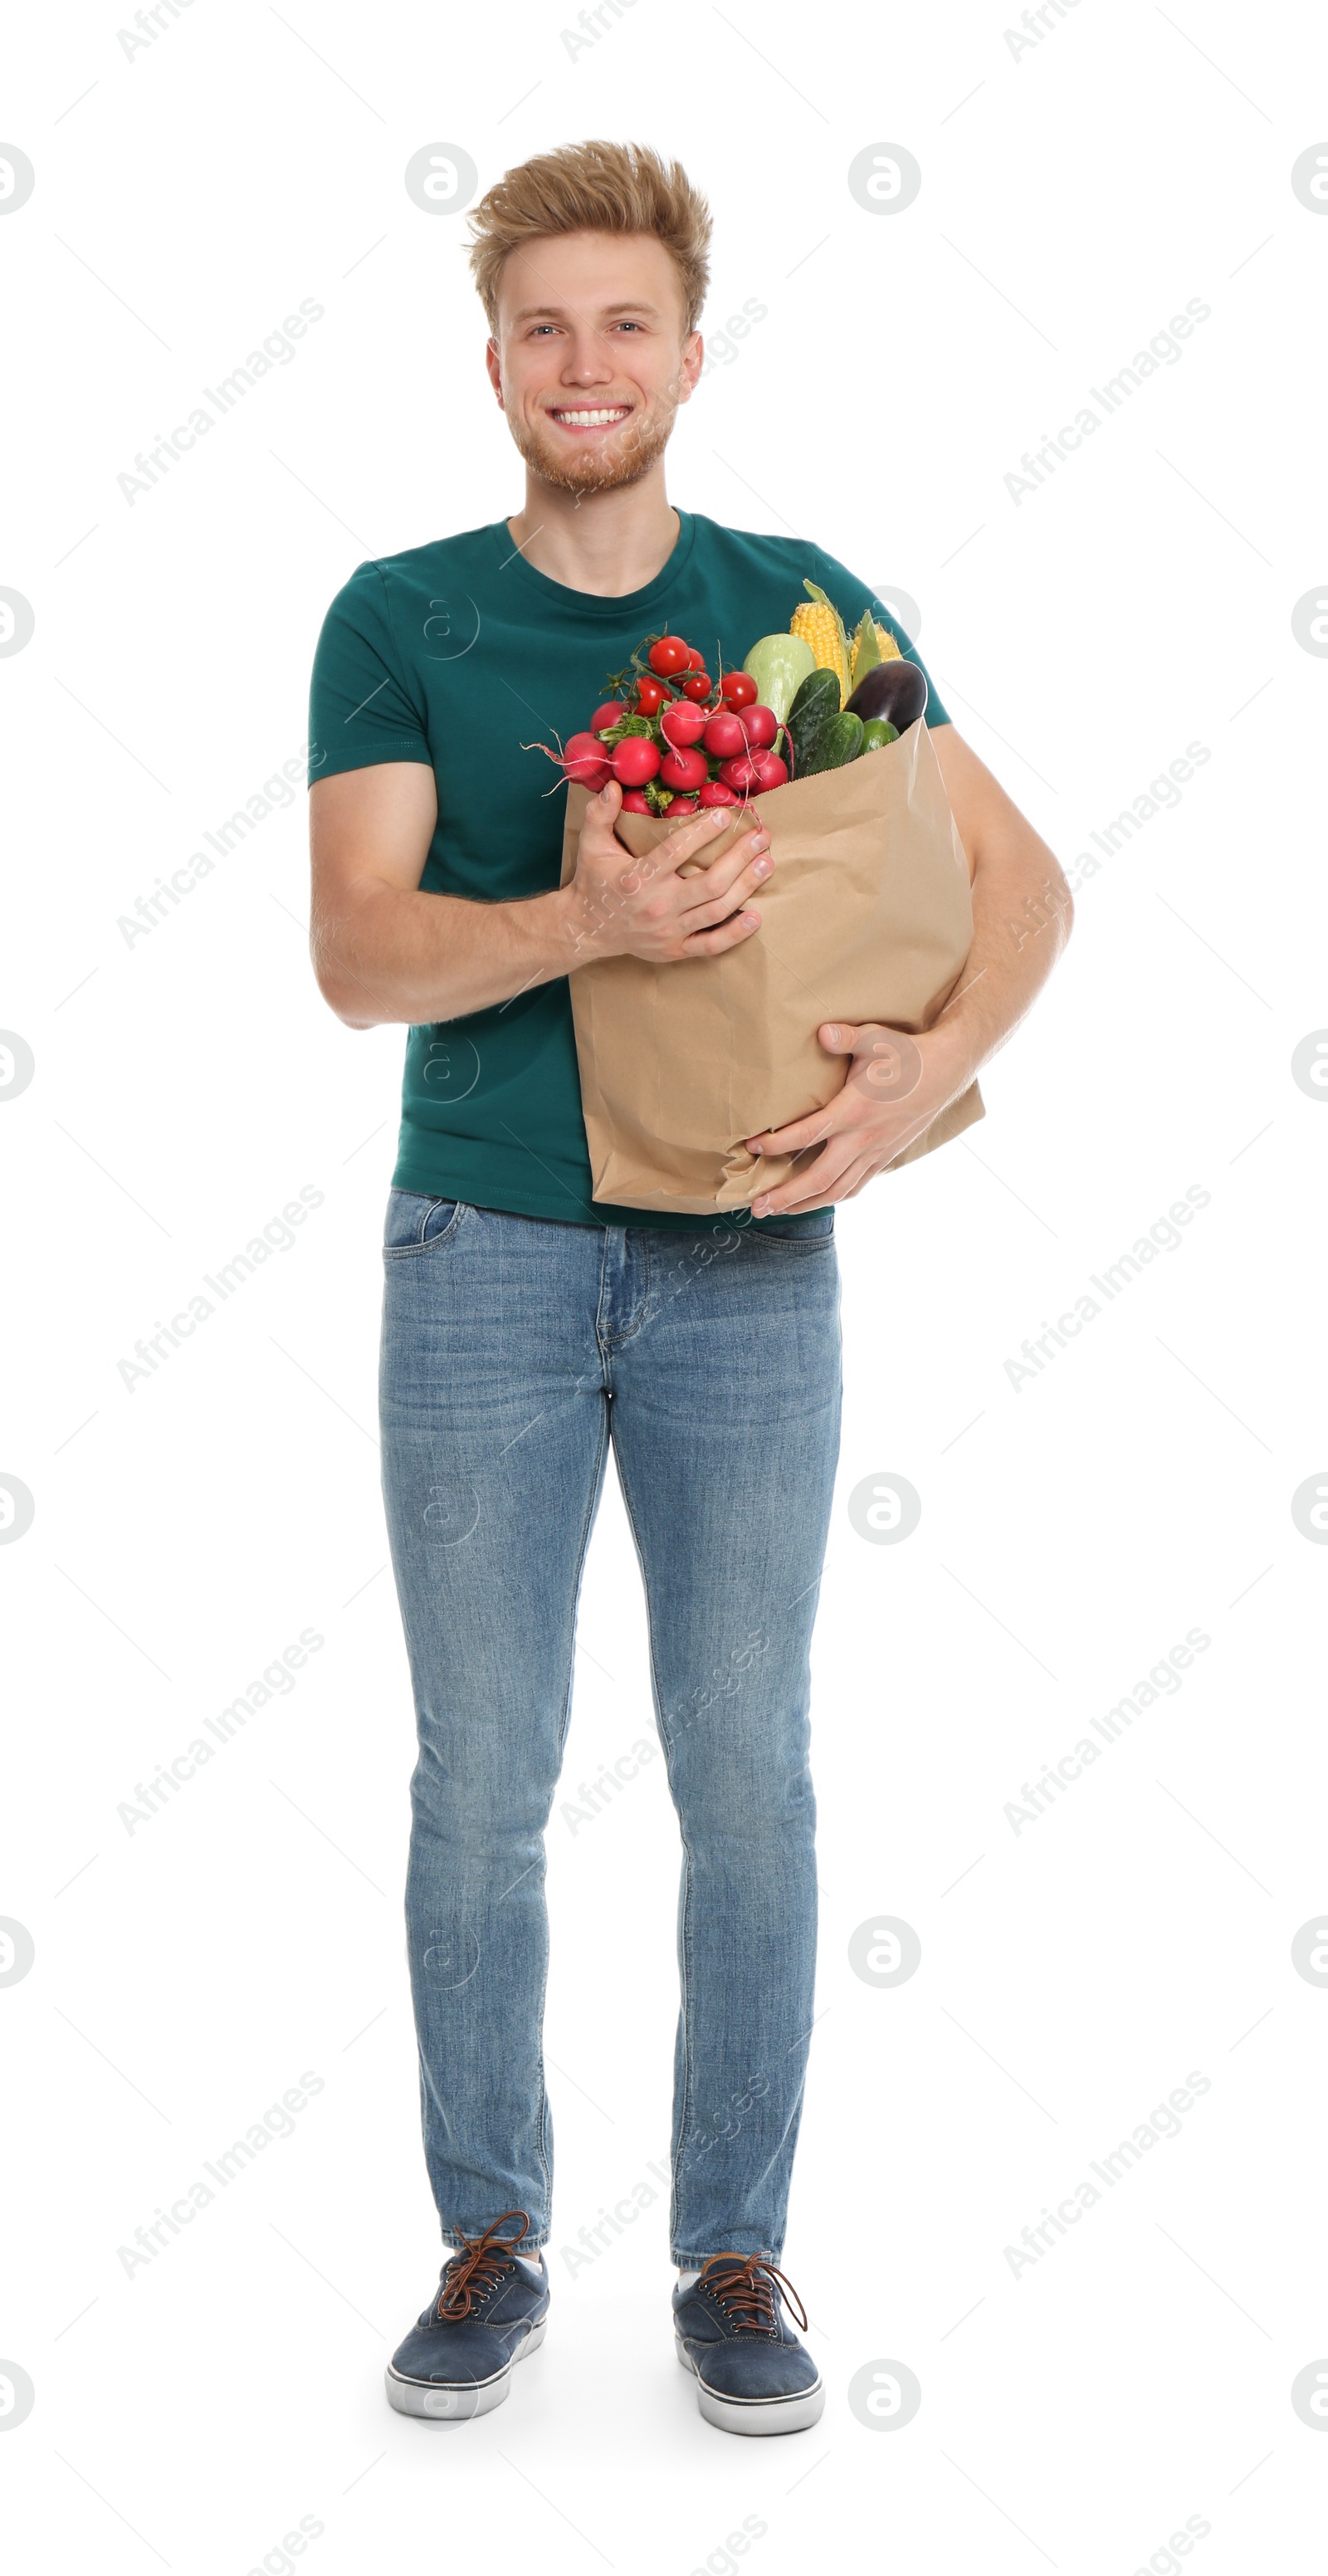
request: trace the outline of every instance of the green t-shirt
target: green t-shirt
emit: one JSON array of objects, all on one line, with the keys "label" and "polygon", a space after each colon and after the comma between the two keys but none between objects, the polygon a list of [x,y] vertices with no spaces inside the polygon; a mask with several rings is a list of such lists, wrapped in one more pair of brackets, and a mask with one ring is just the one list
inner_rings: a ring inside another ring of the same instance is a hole
[{"label": "green t-shirt", "polygon": [[[645,589],[611,598],[574,591],[527,564],[503,521],[360,566],[328,609],[315,656],[309,728],[310,780],[385,762],[416,761],[434,768],[439,813],[420,888],[488,902],[532,896],[559,884],[565,791],[558,773],[533,745],[585,730],[606,684],[649,632],[675,631],[706,652],[710,672],[737,667],[760,635],[787,629],[807,576],[825,588],[851,630],[869,604],[914,662],[920,659],[862,581],[809,542],[730,530],[702,516],[679,512],[680,538],[660,573]],[[670,1227],[697,1232],[706,1219],[595,1203],[582,1114],[569,984],[564,977],[451,1021],[409,1030],[395,1186],[518,1214],[583,1223]],[[950,721],[930,689],[927,723]]]}]

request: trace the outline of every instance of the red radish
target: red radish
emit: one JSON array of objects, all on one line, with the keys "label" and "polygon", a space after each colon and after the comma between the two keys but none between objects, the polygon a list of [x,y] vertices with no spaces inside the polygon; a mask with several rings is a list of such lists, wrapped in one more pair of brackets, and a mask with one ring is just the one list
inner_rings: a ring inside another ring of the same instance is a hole
[{"label": "red radish", "polygon": [[[568,778],[591,786],[601,785],[608,773],[603,744],[591,732],[580,732],[570,737],[563,754],[563,764]],[[603,773],[597,778],[593,777],[594,772]]]},{"label": "red radish", "polygon": [[740,671],[722,674],[720,684],[720,696],[725,703],[736,709],[748,707],[756,701],[757,693],[755,680],[745,672]]},{"label": "red radish", "polygon": [[644,793],[634,788],[623,792],[621,803],[621,811],[651,815],[652,809]]},{"label": "red radish", "polygon": [[608,784],[614,774],[609,762],[606,758],[593,767],[588,766],[578,776],[578,782],[584,785],[590,793],[597,794]]},{"label": "red radish", "polygon": [[697,808],[697,796],[690,794],[674,794],[668,810],[670,819],[677,815],[694,812]]},{"label": "red radish", "polygon": [[780,728],[778,718],[770,708],[758,702],[745,709],[741,718],[750,748],[754,751],[766,749],[773,745]]},{"label": "red radish", "polygon": [[745,726],[737,714],[730,710],[725,709],[712,714],[705,727],[704,738],[706,750],[712,757],[723,759],[740,755],[746,751],[748,742]]},{"label": "red radish", "polygon": [[693,790],[703,784],[707,777],[707,764],[705,755],[701,751],[688,748],[674,748],[665,753],[659,772],[661,784],[672,789]]},{"label": "red radish", "polygon": [[691,650],[683,638],[673,635],[665,635],[651,646],[647,657],[652,671],[662,675],[672,675],[686,671],[691,665]]},{"label": "red radish", "polygon": [[693,671],[682,683],[682,694],[684,698],[699,704],[709,698],[712,684],[705,670]]},{"label": "red radish", "polygon": [[675,749],[686,749],[698,742],[705,730],[707,718],[699,708],[676,701],[663,711],[660,718],[660,730],[667,742]]},{"label": "red radish", "polygon": [[757,774],[757,785],[760,790],[769,790],[787,783],[789,775],[788,767],[782,758],[769,749],[762,749],[753,753],[751,765]]},{"label": "red radish", "polygon": [[688,666],[693,673],[705,671],[705,655],[697,649],[691,649],[688,656]]},{"label": "red radish", "polygon": [[590,730],[597,734],[617,724],[626,710],[622,702],[605,702],[598,707],[591,719]]},{"label": "red radish", "polygon": [[745,754],[725,761],[721,765],[720,776],[724,783],[744,794],[752,792],[760,785],[776,783],[763,781],[758,774],[758,762],[760,755],[755,758]]},{"label": "red radish", "polygon": [[708,780],[699,790],[698,803],[702,808],[733,807],[740,801],[734,791],[720,779]]},{"label": "red radish", "polygon": [[655,775],[660,766],[660,754],[655,744],[648,737],[633,736],[623,739],[612,755],[612,772],[622,786],[639,788]]},{"label": "red radish", "polygon": [[666,701],[669,694],[666,688],[659,680],[644,677],[637,684],[633,711],[649,716],[654,715]]}]

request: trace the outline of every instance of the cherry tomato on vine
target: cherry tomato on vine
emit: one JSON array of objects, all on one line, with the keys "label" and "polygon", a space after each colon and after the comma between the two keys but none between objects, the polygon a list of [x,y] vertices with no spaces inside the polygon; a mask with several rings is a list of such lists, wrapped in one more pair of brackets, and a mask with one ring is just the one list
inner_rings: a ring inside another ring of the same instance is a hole
[{"label": "cherry tomato on vine", "polygon": [[742,709],[755,703],[757,695],[756,682],[750,675],[742,671],[722,674],[720,684],[720,697],[723,702],[735,709]]},{"label": "cherry tomato on vine", "polygon": [[647,657],[652,670],[658,674],[671,676],[686,671],[690,666],[690,649],[683,638],[673,635],[664,635],[651,646]]},{"label": "cherry tomato on vine", "polygon": [[684,698],[699,704],[710,698],[712,684],[708,674],[703,667],[693,671],[682,682],[681,693]]}]

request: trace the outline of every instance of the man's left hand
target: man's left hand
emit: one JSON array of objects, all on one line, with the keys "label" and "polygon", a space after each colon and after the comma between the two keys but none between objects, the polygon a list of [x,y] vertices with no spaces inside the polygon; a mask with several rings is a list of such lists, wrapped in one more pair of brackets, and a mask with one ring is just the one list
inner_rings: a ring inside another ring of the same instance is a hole
[{"label": "man's left hand", "polygon": [[826,1107],[781,1128],[745,1140],[751,1153],[769,1156],[795,1154],[805,1158],[779,1187],[758,1195],[751,1205],[754,1217],[804,1213],[851,1198],[909,1147],[968,1085],[974,1069],[951,1035],[938,1029],[914,1038],[879,1024],[826,1023],[817,1032],[825,1052],[852,1057],[843,1088]]}]

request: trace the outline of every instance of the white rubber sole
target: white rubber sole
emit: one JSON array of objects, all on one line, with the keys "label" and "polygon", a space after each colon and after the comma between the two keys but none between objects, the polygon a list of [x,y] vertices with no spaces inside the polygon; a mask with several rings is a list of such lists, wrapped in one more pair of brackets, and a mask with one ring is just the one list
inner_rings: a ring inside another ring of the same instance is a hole
[{"label": "white rubber sole", "polygon": [[389,2364],[384,2375],[388,2402],[395,2411],[422,2420],[454,2423],[471,2420],[498,2407],[509,2395],[512,2368],[538,2348],[546,2335],[547,2317],[531,2328],[520,2347],[500,2370],[484,2381],[449,2383],[416,2381],[400,2374]]},{"label": "white rubber sole", "polygon": [[811,2427],[820,2419],[825,2407],[825,2387],[819,2376],[812,2387],[791,2397],[746,2400],[729,2398],[714,2393],[702,2381],[680,2337],[674,2335],[678,2361],[697,2378],[698,2404],[704,2419],[729,2433],[745,2436],[769,2436],[796,2432]]}]

